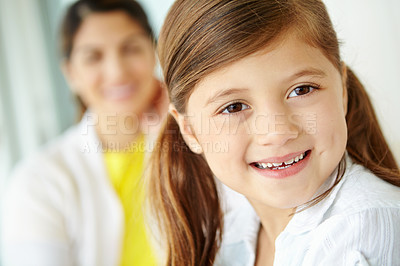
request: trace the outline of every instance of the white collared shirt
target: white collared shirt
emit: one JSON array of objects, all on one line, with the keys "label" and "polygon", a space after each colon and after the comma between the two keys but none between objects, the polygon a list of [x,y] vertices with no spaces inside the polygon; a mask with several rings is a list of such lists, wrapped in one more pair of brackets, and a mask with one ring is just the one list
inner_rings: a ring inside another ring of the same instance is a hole
[{"label": "white collared shirt", "polygon": [[[316,205],[294,215],[284,230],[276,239],[274,265],[281,266],[302,265],[307,266],[318,265],[331,266],[352,265],[400,265],[400,188],[389,184],[374,175],[362,166],[354,164],[348,159],[345,175],[339,183],[325,199]],[[244,266],[254,265],[256,256],[257,238],[260,225],[260,220],[251,205],[246,201],[238,199],[241,195],[235,195],[237,206],[227,211],[224,220],[224,231],[222,244],[215,265]],[[336,176],[336,172],[329,181]]]}]

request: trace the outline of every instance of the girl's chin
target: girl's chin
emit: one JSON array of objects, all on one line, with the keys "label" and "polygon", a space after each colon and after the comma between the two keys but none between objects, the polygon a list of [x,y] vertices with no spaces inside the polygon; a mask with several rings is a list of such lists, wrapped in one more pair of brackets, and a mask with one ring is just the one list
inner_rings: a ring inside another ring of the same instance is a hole
[{"label": "girl's chin", "polygon": [[247,197],[250,203],[254,206],[254,204],[267,206],[271,208],[282,210],[290,210],[292,211],[298,207],[302,208],[306,204],[312,199],[314,193],[306,193],[303,191],[297,191],[299,192],[291,191],[281,192],[277,189],[270,193],[269,192],[270,197],[266,198],[262,198],[262,194],[260,198],[254,198],[254,194],[249,197]]}]

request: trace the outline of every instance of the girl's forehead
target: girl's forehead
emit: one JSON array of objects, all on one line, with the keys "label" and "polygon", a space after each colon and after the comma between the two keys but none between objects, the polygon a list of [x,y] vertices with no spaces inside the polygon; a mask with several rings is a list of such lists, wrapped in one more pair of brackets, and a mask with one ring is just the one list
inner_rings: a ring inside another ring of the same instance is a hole
[{"label": "girl's forehead", "polygon": [[[309,68],[317,69],[320,68],[325,68],[333,66],[331,62],[319,48],[311,45],[303,39],[295,35],[289,35],[287,34],[283,36],[251,54],[219,68],[204,77],[196,84],[195,89],[205,83],[211,83],[216,79],[234,74],[234,77],[238,77],[238,79],[245,80],[249,77],[244,74],[250,70],[252,75],[259,73],[263,75],[270,74],[267,72],[273,72],[273,75],[284,76],[298,69]],[[242,71],[243,75],[239,75]]]},{"label": "girl's forehead", "polygon": [[[299,31],[296,27],[292,29],[282,32],[270,42],[253,52],[232,62],[222,65],[211,72],[201,76],[192,89],[185,96],[185,108],[187,112],[190,100],[194,94],[199,98],[198,90],[208,90],[208,94],[220,87],[222,84],[227,87],[235,85],[235,88],[241,84],[231,84],[232,79],[244,83],[250,76],[256,73],[261,73],[257,76],[264,76],[271,73],[276,77],[282,78],[309,73],[320,75],[323,72],[328,76],[341,76],[341,69],[336,62],[336,58],[329,58],[328,53],[316,45],[317,40],[312,39],[312,35]],[[262,56],[265,65],[253,64]],[[249,75],[248,70],[252,70]],[[200,97],[206,97],[204,94]],[[321,68],[325,68],[322,72]]]},{"label": "girl's forehead", "polygon": [[250,96],[260,92],[260,88],[268,89],[270,92],[288,88],[299,82],[322,80],[337,83],[341,77],[340,73],[330,60],[327,58],[321,50],[309,44],[296,36],[290,36],[287,38],[273,43],[258,51],[217,70],[207,75],[197,83],[188,99],[188,105],[186,109],[189,110],[194,101],[199,102],[204,102],[203,105],[213,101],[215,95],[221,96],[226,96],[226,92],[240,96]]}]

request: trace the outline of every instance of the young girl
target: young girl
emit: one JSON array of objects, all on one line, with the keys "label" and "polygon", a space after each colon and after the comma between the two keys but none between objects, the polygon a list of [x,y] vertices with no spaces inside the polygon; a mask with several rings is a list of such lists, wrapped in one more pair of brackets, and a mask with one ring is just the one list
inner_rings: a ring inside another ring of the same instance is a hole
[{"label": "young girl", "polygon": [[[365,90],[352,71],[341,61],[337,37],[323,3],[318,0],[252,0],[240,1],[218,0],[178,0],[170,9],[159,39],[159,55],[171,102],[170,113],[153,157],[150,184],[150,199],[166,243],[166,265],[400,265],[400,178],[399,169],[384,138]],[[224,186],[219,187],[218,182],[245,196],[247,202]]]}]

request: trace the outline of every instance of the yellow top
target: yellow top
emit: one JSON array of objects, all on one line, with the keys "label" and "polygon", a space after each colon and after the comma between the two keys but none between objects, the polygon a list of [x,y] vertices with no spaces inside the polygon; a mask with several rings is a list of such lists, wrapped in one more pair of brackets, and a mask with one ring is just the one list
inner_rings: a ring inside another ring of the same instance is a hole
[{"label": "yellow top", "polygon": [[105,158],[106,165],[110,179],[121,201],[125,215],[125,231],[124,238],[121,261],[121,266],[143,265],[148,266],[156,265],[156,261],[146,233],[143,211],[144,192],[142,178],[144,155],[144,135],[141,135],[136,142],[132,144],[129,150],[124,152],[118,151],[106,151]]}]

